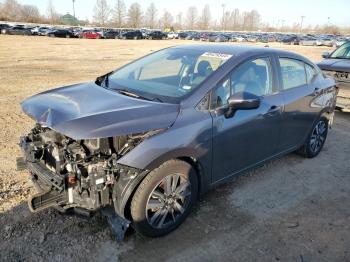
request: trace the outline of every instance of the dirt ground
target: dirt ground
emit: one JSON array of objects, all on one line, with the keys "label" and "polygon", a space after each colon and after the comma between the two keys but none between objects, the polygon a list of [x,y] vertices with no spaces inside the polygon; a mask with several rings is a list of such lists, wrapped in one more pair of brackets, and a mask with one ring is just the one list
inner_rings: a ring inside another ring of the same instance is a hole
[{"label": "dirt ground", "polygon": [[[135,58],[167,46],[190,43],[190,41],[174,40],[157,41],[60,39],[0,35],[0,252],[0,261],[114,261],[311,261],[350,261],[350,167],[349,163],[350,147],[350,113],[337,112],[334,126],[330,133],[324,149],[316,159],[305,159],[293,154],[271,162],[220,187],[203,197],[198,206],[181,227],[170,235],[157,239],[147,239],[130,231],[123,243],[115,242],[104,217],[97,215],[89,220],[74,216],[62,215],[52,209],[35,214],[29,213],[25,200],[34,192],[27,173],[15,171],[15,158],[21,154],[17,145],[19,136],[32,128],[33,122],[21,112],[19,103],[28,96],[53,87],[91,80]],[[274,47],[295,51],[316,61],[321,59],[321,53],[330,49],[323,47],[305,47],[269,44]]]}]

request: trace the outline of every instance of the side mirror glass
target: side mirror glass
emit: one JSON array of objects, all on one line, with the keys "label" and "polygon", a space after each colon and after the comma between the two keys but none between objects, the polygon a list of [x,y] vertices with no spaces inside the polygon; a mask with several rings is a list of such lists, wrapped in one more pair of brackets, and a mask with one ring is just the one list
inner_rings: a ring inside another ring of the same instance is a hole
[{"label": "side mirror glass", "polygon": [[329,58],[330,54],[329,52],[323,52],[322,55],[323,58]]},{"label": "side mirror glass", "polygon": [[260,105],[260,98],[257,96],[251,93],[247,92],[238,92],[238,93],[231,95],[228,99],[228,108],[226,112],[225,113],[226,118],[232,117],[237,110],[246,110],[255,109],[259,107]]}]

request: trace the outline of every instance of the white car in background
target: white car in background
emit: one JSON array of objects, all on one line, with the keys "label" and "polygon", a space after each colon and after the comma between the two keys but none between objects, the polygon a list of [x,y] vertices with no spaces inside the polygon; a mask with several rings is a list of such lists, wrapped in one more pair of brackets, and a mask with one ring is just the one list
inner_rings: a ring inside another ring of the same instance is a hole
[{"label": "white car in background", "polygon": [[168,39],[177,39],[178,37],[178,33],[174,32],[168,32],[167,35]]},{"label": "white car in background", "polygon": [[323,45],[323,41],[320,39],[319,39],[312,37],[305,37],[300,40],[300,45],[307,46],[321,46]]}]

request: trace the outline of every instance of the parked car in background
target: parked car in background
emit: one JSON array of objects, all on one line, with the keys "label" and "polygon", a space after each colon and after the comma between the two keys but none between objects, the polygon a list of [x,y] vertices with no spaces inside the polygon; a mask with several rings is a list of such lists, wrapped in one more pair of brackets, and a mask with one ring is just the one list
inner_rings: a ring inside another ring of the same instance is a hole
[{"label": "parked car in background", "polygon": [[188,34],[187,32],[181,32],[179,33],[178,34],[178,38],[181,39],[187,39],[185,38],[189,35]]},{"label": "parked car in background", "polygon": [[81,38],[90,39],[99,39],[103,38],[103,31],[96,29],[87,29],[89,30],[84,30],[80,33],[79,37]]},{"label": "parked car in background", "polygon": [[6,24],[0,24],[0,34],[3,33],[2,31],[5,30],[4,32],[6,32],[6,30],[4,29],[7,29],[11,27],[10,25]]},{"label": "parked car in background", "polygon": [[30,29],[27,28],[22,25],[19,25],[15,26],[2,29],[2,34],[17,35],[30,35],[32,34]]},{"label": "parked car in background", "polygon": [[40,36],[46,36],[48,32],[52,30],[52,28],[46,27],[39,27],[37,30],[37,35]]},{"label": "parked car in background", "polygon": [[293,45],[299,45],[300,41],[300,37],[296,36],[291,36],[289,37],[283,38],[281,42],[284,44]]},{"label": "parked car in background", "polygon": [[109,31],[105,31],[104,34],[104,38],[107,39],[119,39],[120,37],[120,32],[115,30],[107,30]]},{"label": "parked car in background", "polygon": [[336,93],[334,80],[324,76],[314,63],[300,55],[280,50],[265,48],[205,44],[173,47],[164,49],[146,56],[98,78],[94,81],[46,91],[26,99],[21,105],[24,112],[37,122],[33,130],[21,138],[20,142],[25,158],[17,160],[26,166],[39,193],[31,197],[28,203],[31,211],[35,212],[51,207],[64,211],[72,210],[83,214],[108,209],[114,218],[113,229],[122,237],[130,223],[137,232],[150,237],[159,237],[176,229],[188,216],[200,195],[239,174],[280,156],[296,151],[304,157],[311,158],[319,154],[326,140],[330,121],[333,117]]},{"label": "parked car in background", "polygon": [[320,39],[318,39],[314,37],[304,37],[300,40],[299,44],[305,46],[322,46],[323,44],[322,40]]},{"label": "parked car in background", "polygon": [[168,32],[167,34],[167,38],[170,39],[178,39],[178,33],[174,32]]},{"label": "parked car in background", "polygon": [[323,55],[324,60],[317,64],[325,74],[335,79],[339,88],[339,92],[337,98],[337,107],[344,109],[350,109],[350,40],[331,53],[326,52]]},{"label": "parked car in background", "polygon": [[213,34],[209,35],[208,41],[211,42],[226,42],[230,39],[229,38],[227,35],[220,33],[216,34]]},{"label": "parked car in background", "polygon": [[163,39],[163,40],[167,38],[167,34],[166,34],[161,31],[152,31],[148,33],[146,37],[148,39],[156,39],[160,40]]},{"label": "parked car in background", "polygon": [[67,29],[56,29],[49,31],[47,34],[47,36],[52,37],[57,37],[70,38],[75,37],[72,31]]},{"label": "parked car in background", "polygon": [[143,36],[141,31],[139,30],[132,30],[134,31],[129,31],[122,34],[121,37],[123,39],[133,39],[135,40],[139,39],[143,39]]}]

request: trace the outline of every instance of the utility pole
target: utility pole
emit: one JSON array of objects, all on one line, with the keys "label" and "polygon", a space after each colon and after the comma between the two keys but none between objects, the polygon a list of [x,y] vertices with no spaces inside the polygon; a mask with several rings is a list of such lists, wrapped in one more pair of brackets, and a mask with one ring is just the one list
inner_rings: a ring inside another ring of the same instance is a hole
[{"label": "utility pole", "polygon": [[225,31],[225,4],[220,5],[222,6],[222,30]]},{"label": "utility pole", "polygon": [[300,35],[302,33],[302,29],[303,21],[305,17],[306,16],[301,16],[300,30]]},{"label": "utility pole", "polygon": [[73,16],[75,19],[75,0],[72,0],[73,6]]}]

